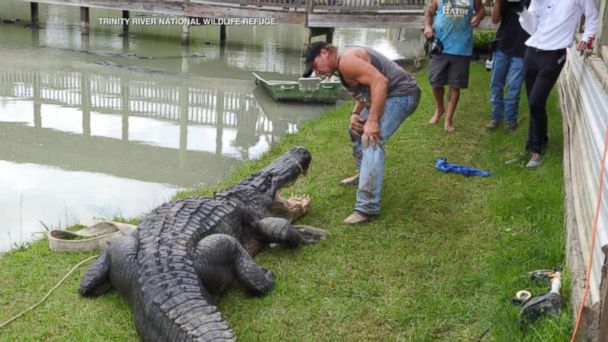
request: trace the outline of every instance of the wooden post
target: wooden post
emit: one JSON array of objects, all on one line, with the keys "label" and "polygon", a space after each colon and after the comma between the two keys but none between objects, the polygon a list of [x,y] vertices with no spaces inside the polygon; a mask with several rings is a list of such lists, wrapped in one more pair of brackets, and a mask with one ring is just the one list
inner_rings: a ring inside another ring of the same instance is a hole
[{"label": "wooden post", "polygon": [[226,26],[224,25],[220,25],[220,42],[222,43],[226,41]]},{"label": "wooden post", "polygon": [[34,127],[38,128],[42,128],[41,122],[42,124],[41,113],[41,102],[42,104],[41,96],[40,73],[34,73],[33,78],[33,95],[34,117]]},{"label": "wooden post", "polygon": [[326,34],[326,42],[329,43],[333,43],[333,37],[335,29],[335,28],[331,27],[333,28],[328,28]]},{"label": "wooden post", "polygon": [[188,46],[184,46],[181,50],[181,73],[183,74],[187,74],[188,72],[189,64],[188,66],[189,48]]},{"label": "wooden post", "polygon": [[122,11],[123,25],[123,34],[124,34],[128,33],[129,29],[128,19],[130,18],[130,13],[128,10],[124,10]]},{"label": "wooden post", "polygon": [[[182,30],[182,35],[181,42],[182,46],[188,46],[189,44],[189,34],[190,28],[189,30],[189,25],[183,25]],[[191,0],[184,0],[184,9],[186,12],[187,8],[185,8],[189,5],[190,1]]]},{"label": "wooden post", "polygon": [[182,33],[181,42],[182,46],[188,46],[189,44],[189,24],[188,26],[187,24],[182,26]]},{"label": "wooden post", "polygon": [[122,123],[122,134],[121,136],[123,141],[128,142],[129,134],[129,126],[130,104],[130,100],[129,81],[126,76],[123,75],[120,80],[121,90],[120,97],[121,95],[121,101]]},{"label": "wooden post", "polygon": [[89,35],[87,34],[81,34],[81,50],[88,51],[90,47],[90,42]]},{"label": "wooden post", "polygon": [[38,48],[39,46],[40,48],[39,31],[40,30],[34,29],[32,31],[31,29],[32,43],[32,47]]},{"label": "wooden post", "polygon": [[81,70],[81,80],[80,78],[81,86],[80,90],[81,92],[81,101],[83,133],[85,137],[91,137],[91,89],[89,75],[85,72]]},{"label": "wooden post", "polygon": [[122,36],[122,47],[123,53],[128,53],[129,51],[129,35],[126,33],[125,32]]},{"label": "wooden post", "polygon": [[32,2],[30,3],[31,15],[31,28],[35,29],[39,28],[39,18],[38,3],[34,2]]},{"label": "wooden post", "polygon": [[89,8],[87,7],[82,7],[80,8],[81,14],[81,19],[80,26],[81,34],[84,35],[88,35],[89,33],[89,25],[90,27],[89,18]]},{"label": "wooden post", "polygon": [[180,133],[179,141],[178,164],[178,170],[184,170],[187,165],[188,155],[187,151],[188,133],[188,127],[189,99],[189,88],[185,80],[182,80],[179,89],[179,99],[178,97],[179,105],[179,135]]},{"label": "wooden post", "polygon": [[224,100],[225,90],[217,91],[217,95],[215,95],[216,105],[216,150],[215,152],[217,156],[221,156],[223,149],[223,137],[224,115]]}]

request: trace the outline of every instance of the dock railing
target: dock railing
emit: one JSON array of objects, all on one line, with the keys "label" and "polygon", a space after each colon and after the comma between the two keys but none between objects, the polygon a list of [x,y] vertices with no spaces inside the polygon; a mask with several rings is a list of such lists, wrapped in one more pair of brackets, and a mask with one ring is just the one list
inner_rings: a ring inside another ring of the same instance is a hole
[{"label": "dock railing", "polygon": [[[289,10],[313,12],[318,10],[325,11],[329,10],[339,12],[362,12],[393,11],[417,9],[421,9],[424,7],[426,0],[225,0],[217,3],[247,6],[270,8],[274,7]],[[216,2],[214,1],[204,1],[207,2]]]}]

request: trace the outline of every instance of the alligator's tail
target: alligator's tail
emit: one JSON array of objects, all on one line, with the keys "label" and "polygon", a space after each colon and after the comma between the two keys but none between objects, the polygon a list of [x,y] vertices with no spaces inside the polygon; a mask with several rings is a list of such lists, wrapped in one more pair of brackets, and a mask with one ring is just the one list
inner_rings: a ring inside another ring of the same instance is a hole
[{"label": "alligator's tail", "polygon": [[135,322],[138,332],[144,341],[235,341],[235,335],[216,307],[209,302],[210,297],[202,285],[188,259],[182,259],[181,263],[174,260],[170,263],[162,266],[149,267],[139,276],[139,281],[142,286],[137,293],[141,300],[136,300],[140,304],[134,306]]},{"label": "alligator's tail", "polygon": [[138,248],[137,240],[131,235],[114,241],[111,245],[89,268],[82,280],[79,292],[83,296],[96,296],[105,293],[112,287],[116,288],[132,306],[137,330],[144,341],[235,341],[234,334],[215,306],[210,303],[208,294],[197,276],[190,260],[184,257],[178,248],[162,248],[157,252],[144,256],[144,260],[137,260]]}]

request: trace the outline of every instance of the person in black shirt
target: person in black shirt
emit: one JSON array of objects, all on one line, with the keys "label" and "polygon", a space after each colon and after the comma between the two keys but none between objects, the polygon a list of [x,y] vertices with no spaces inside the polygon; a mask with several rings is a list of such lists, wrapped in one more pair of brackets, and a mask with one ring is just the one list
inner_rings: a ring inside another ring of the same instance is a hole
[{"label": "person in black shirt", "polygon": [[[493,54],[490,100],[492,108],[490,116],[490,121],[485,127],[490,130],[496,129],[504,117],[504,127],[506,131],[512,131],[518,127],[518,107],[524,75],[523,58],[526,47],[524,42],[530,37],[521,27],[518,14],[522,9],[521,1],[495,0],[491,15],[493,24],[500,24],[496,34],[496,47]],[[505,84],[507,88],[506,97],[504,97],[504,90]]]}]

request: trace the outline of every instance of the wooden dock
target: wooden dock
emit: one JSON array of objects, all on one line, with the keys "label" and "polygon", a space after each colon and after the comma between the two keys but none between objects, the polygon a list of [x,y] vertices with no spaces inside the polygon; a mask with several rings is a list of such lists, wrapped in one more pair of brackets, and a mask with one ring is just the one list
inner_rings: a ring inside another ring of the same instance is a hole
[{"label": "wooden dock", "polygon": [[278,23],[301,24],[310,27],[387,27],[401,28],[410,27],[421,27],[424,4],[424,0],[237,0],[215,1],[187,0],[40,0],[31,4],[39,3],[90,8],[99,8],[191,17],[221,18],[236,17],[246,18],[255,17],[275,17]]}]

